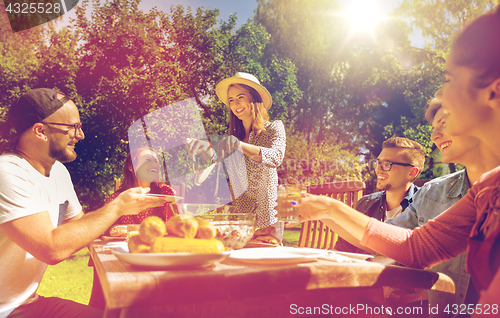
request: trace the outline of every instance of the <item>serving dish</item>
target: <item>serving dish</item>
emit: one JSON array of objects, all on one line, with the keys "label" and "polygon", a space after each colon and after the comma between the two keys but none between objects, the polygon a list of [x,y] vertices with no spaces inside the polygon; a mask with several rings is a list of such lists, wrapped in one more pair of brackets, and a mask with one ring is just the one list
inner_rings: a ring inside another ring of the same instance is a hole
[{"label": "serving dish", "polygon": [[207,267],[222,261],[230,255],[231,251],[227,251],[217,254],[206,254],[184,253],[129,253],[128,247],[126,242],[114,242],[114,244],[108,244],[111,248],[114,255],[120,260],[132,265],[141,266],[151,268],[192,268]]},{"label": "serving dish", "polygon": [[[199,217],[209,222],[215,227],[216,233],[215,238],[219,240],[223,243],[227,250],[234,250],[243,248],[253,237],[256,227],[256,215],[253,213],[238,213],[236,206],[208,204],[185,203],[176,205],[181,214],[195,216]],[[175,206],[171,202],[170,206]]]}]

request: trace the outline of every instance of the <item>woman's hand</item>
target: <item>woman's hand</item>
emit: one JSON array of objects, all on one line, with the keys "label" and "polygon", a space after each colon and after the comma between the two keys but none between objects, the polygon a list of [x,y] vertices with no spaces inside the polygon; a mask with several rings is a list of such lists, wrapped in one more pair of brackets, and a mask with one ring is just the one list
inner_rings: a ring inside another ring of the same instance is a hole
[{"label": "woman's hand", "polygon": [[277,238],[274,235],[276,231],[276,228],[272,226],[268,226],[266,227],[257,229],[255,232],[253,237],[251,241],[256,242],[262,242],[266,243],[277,244],[277,245],[281,244],[281,241]]},{"label": "woman's hand", "polygon": [[242,153],[243,152],[241,144],[241,141],[236,137],[231,135],[223,138],[219,141],[218,146],[218,155],[220,158],[224,158],[224,156],[227,156],[233,152],[239,149]]},{"label": "woman's hand", "polygon": [[186,145],[188,150],[188,154],[192,156],[195,156],[201,153],[205,160],[209,160],[214,157],[213,156],[213,150],[212,150],[210,142],[207,140],[202,140],[191,138],[186,138]]},{"label": "woman's hand", "polygon": [[140,213],[141,211],[164,205],[167,200],[167,197],[152,196],[146,195],[150,190],[150,188],[135,187],[122,192],[116,199],[111,202],[113,204],[118,204],[119,206],[118,211],[120,215],[134,215]]},{"label": "woman's hand", "polygon": [[329,197],[325,196],[321,196],[305,193],[301,193],[301,197],[298,201],[286,202],[284,204],[284,208],[299,208],[299,223],[288,223],[285,227],[291,227],[295,226],[300,223],[311,220],[319,220],[327,218],[330,216],[331,212],[335,207],[335,205],[338,201]]}]

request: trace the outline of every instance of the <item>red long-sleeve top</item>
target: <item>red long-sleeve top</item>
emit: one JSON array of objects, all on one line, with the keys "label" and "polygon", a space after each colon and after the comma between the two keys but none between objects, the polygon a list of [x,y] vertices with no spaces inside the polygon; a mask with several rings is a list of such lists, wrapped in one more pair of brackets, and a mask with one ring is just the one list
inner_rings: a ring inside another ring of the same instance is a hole
[{"label": "red long-sleeve top", "polygon": [[[489,306],[496,306],[497,312],[500,316],[500,274],[498,270],[500,263],[500,167],[497,167],[480,178],[469,191],[465,197],[439,216],[421,227],[411,230],[398,227],[371,219],[360,243],[407,266],[422,268],[427,268],[441,262],[452,258],[467,250],[467,267],[476,288],[480,293],[479,303],[485,308]],[[475,314],[474,317],[494,317],[490,308],[489,314]]]}]

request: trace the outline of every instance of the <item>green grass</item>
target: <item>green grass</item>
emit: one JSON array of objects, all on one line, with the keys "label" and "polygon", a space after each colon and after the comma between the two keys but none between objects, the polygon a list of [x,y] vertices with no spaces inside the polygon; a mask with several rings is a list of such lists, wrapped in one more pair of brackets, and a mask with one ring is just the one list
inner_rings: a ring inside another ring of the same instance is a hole
[{"label": "green grass", "polygon": [[[92,287],[93,273],[93,268],[88,266],[88,260],[90,255],[88,249],[84,248],[66,260],[56,265],[48,267],[38,290],[38,294],[47,297],[57,297],[72,300],[79,303],[88,304],[90,297]],[[300,235],[300,226],[284,230],[283,245],[297,247]]]},{"label": "green grass", "polygon": [[57,297],[72,300],[79,303],[88,304],[90,297],[92,287],[93,273],[93,268],[88,266],[88,262],[90,254],[86,247],[76,253],[66,260],[56,265],[48,266],[37,293],[46,297]]},{"label": "green grass", "polygon": [[297,247],[299,242],[300,235],[301,225],[298,225],[292,228],[286,228],[284,232],[283,239],[283,245],[286,246],[290,246]]},{"label": "green grass", "polygon": [[[299,225],[289,229],[286,229],[284,234],[283,241],[283,245],[286,246],[290,246],[297,247],[300,236],[301,225]],[[338,236],[335,234],[333,238],[333,246],[335,246]],[[331,239],[328,239],[325,246],[329,246],[331,242]],[[312,242],[312,238],[313,234],[311,230],[311,232],[309,242]],[[323,245],[324,244],[322,240],[322,247]]]}]

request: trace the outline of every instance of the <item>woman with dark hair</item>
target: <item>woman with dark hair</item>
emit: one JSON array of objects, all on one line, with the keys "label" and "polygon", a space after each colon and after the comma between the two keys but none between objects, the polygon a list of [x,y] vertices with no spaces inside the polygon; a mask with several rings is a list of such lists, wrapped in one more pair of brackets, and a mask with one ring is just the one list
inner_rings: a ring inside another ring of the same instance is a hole
[{"label": "woman with dark hair", "polygon": [[[284,223],[278,222],[274,208],[277,204],[277,192],[278,180],[277,169],[284,158],[286,145],[286,136],[283,123],[279,120],[269,121],[268,111],[272,104],[272,97],[268,90],[262,86],[256,77],[247,73],[237,72],[234,76],[223,80],[216,85],[216,93],[220,100],[230,108],[229,121],[229,133],[230,137],[219,143],[219,155],[223,155],[236,150],[244,154],[246,173],[244,179],[248,180],[248,185],[245,191],[235,198],[238,211],[244,213],[257,213],[257,225],[260,229],[256,231],[255,239],[262,242],[278,244],[282,242]],[[213,155],[209,142],[198,140],[190,140],[189,151],[194,154],[203,153]],[[228,165],[228,170],[239,169]]]},{"label": "woman with dark hair", "polygon": [[[329,198],[304,194],[298,202],[300,209],[300,222],[320,218],[334,231],[352,243],[362,247],[367,247],[408,266],[426,268],[455,257],[465,251],[468,271],[475,288],[479,294],[479,304],[473,308],[475,316],[484,315],[490,317],[499,315],[500,293],[500,166],[482,175],[468,192],[466,196],[439,216],[413,231],[382,223],[356,211],[341,202]],[[462,31],[455,41],[445,67],[446,81],[435,96],[442,102],[442,107],[448,114],[445,132],[450,135],[470,135],[478,138],[498,157],[500,157],[500,43],[498,35],[500,30],[500,7],[495,12],[483,16],[475,20]],[[454,310],[450,303],[450,313]]]},{"label": "woman with dark hair", "polygon": [[[168,185],[159,183],[160,167],[157,153],[152,149],[148,147],[144,147],[133,150],[128,156],[125,161],[123,171],[123,180],[119,189],[108,198],[106,204],[115,199],[120,193],[130,188],[137,187],[148,187],[152,190],[148,193],[155,194],[175,195],[175,191]],[[114,225],[133,224],[140,224],[143,220],[149,216],[154,215],[166,220],[174,215],[167,201],[163,207],[157,207],[149,210],[143,211],[136,215],[126,215],[119,218]]]},{"label": "woman with dark hair", "polygon": [[[123,179],[118,190],[109,197],[104,204],[106,204],[114,200],[122,192],[134,187],[150,188],[149,193],[156,194],[175,195],[175,191],[168,185],[159,183],[160,167],[157,153],[151,148],[147,147],[143,147],[132,150],[126,158],[123,169]],[[157,216],[164,220],[166,220],[174,215],[168,201],[164,206],[142,211],[136,215],[125,215],[121,217],[107,230],[107,235],[115,226],[129,224],[140,224],[146,218],[150,216]],[[104,310],[105,308],[105,300],[101,285],[95,268],[94,273],[93,285],[89,305]],[[90,257],[88,265],[93,267],[93,262]]]}]

